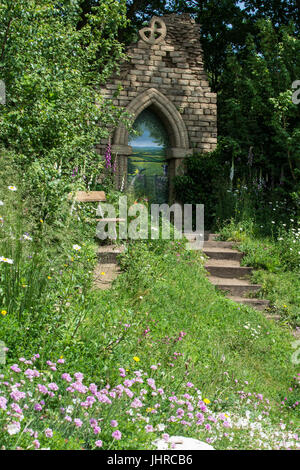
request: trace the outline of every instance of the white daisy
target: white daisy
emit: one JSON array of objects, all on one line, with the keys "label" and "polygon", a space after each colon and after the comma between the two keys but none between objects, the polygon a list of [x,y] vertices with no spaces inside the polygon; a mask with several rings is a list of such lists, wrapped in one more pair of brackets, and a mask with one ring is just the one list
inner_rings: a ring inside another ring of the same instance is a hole
[{"label": "white daisy", "polygon": [[0,257],[0,262],[3,262],[9,264],[13,264],[14,262],[13,260],[8,258],[2,257]]}]

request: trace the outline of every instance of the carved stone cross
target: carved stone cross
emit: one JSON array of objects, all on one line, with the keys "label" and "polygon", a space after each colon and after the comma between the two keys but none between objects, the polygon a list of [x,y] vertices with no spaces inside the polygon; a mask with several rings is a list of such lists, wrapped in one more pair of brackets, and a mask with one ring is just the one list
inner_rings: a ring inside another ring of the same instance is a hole
[{"label": "carved stone cross", "polygon": [[157,17],[153,17],[150,23],[150,26],[142,29],[139,32],[141,39],[145,42],[152,45],[161,43],[165,38],[167,33],[167,30],[166,25],[163,20]]}]

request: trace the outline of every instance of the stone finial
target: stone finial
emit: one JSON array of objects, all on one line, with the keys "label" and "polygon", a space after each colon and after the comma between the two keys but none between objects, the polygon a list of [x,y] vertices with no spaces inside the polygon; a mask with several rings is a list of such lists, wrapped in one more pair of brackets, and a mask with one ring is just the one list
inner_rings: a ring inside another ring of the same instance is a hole
[{"label": "stone finial", "polygon": [[161,43],[165,38],[167,33],[167,28],[165,23],[162,19],[157,17],[153,17],[150,23],[149,27],[146,27],[140,30],[139,33],[142,40],[147,43],[152,45]]}]

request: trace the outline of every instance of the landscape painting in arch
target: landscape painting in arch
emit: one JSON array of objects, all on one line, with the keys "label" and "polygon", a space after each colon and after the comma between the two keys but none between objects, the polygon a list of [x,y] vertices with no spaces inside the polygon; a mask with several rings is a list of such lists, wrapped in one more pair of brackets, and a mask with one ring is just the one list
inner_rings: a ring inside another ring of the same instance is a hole
[{"label": "landscape painting in arch", "polygon": [[166,150],[169,146],[168,135],[163,125],[155,113],[148,109],[142,112],[135,121],[133,128],[134,132],[129,137],[129,145],[133,148],[133,153],[128,159],[128,189],[134,192],[136,198],[145,198],[150,203],[168,203],[169,195],[168,167],[166,155]]}]

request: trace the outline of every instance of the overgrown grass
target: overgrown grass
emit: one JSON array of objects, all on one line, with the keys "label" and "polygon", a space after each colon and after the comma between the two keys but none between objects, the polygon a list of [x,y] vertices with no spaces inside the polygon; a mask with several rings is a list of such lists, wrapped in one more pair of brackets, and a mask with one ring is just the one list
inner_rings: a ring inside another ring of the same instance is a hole
[{"label": "overgrown grass", "polygon": [[[88,414],[90,420],[95,412],[101,421],[103,448],[150,448],[154,438],[161,436],[161,422],[168,434],[181,434],[208,440],[217,448],[286,447],[271,436],[283,420],[291,432],[297,428],[297,390],[292,384],[297,368],[292,362],[293,338],[289,332],[266,319],[262,314],[245,306],[239,306],[218,293],[207,279],[201,254],[186,250],[184,243],[176,241],[138,241],[128,244],[120,262],[123,272],[108,291],[91,290],[95,259],[94,228],[87,225],[85,221],[92,211],[78,207],[70,219],[67,210],[55,227],[24,217],[24,207],[21,201],[17,202],[18,191],[5,190],[2,194],[1,214],[4,220],[0,242],[1,256],[12,256],[13,264],[1,262],[1,317],[0,338],[8,348],[5,366],[0,366],[5,378],[15,380],[9,367],[37,354],[26,366],[45,374],[45,381],[56,382],[67,409],[71,399],[61,380],[61,372],[83,373],[85,382],[93,383],[103,391],[108,383],[113,391],[119,385],[124,388],[123,376],[133,378],[139,369],[143,377],[154,378],[164,391],[159,399],[151,381],[146,396],[139,385],[133,385],[134,396],[142,402],[141,409],[133,410],[128,396],[108,407],[97,405]],[[52,448],[96,448],[94,433],[87,424],[70,427],[63,424],[56,395],[41,392],[35,388],[34,395],[36,403],[46,402],[42,406],[46,419],[43,425],[35,409],[22,410],[39,436],[40,444]],[[7,448],[31,448],[35,445],[22,428],[22,436],[8,433],[10,418],[5,411],[6,403],[0,414],[0,432]],[[245,420],[250,425],[260,419],[260,396],[263,396],[263,426],[268,430],[262,444],[241,427],[242,418],[250,406],[252,415]],[[79,396],[71,419],[85,420],[82,391]],[[117,419],[123,436],[120,442],[112,437],[110,419]],[[188,406],[186,420],[171,408],[173,396],[177,406]],[[223,430],[223,412],[229,413],[229,434]],[[16,289],[17,294],[11,303],[8,293],[10,284]],[[36,294],[26,297],[26,287],[33,283]],[[56,372],[58,357],[66,361],[66,366],[60,366],[60,373]],[[206,402],[210,406],[204,411],[205,419],[197,417]],[[45,435],[45,427],[54,429],[53,438]],[[33,388],[32,381],[25,378],[25,387]],[[154,430],[144,430],[148,419]],[[211,419],[215,420],[215,430],[209,428]],[[15,287],[16,279],[22,279],[22,285]],[[21,238],[25,231],[32,240]],[[190,404],[182,405],[182,399],[190,400]],[[6,393],[0,383],[1,394]],[[184,398],[188,393],[195,398]],[[251,397],[249,404],[244,397]]]}]

